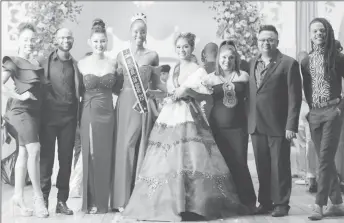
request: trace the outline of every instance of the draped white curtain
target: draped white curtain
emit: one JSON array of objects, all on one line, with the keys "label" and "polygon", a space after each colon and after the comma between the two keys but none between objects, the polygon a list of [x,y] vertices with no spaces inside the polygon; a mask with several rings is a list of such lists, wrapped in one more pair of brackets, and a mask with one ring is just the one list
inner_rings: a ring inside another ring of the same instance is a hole
[{"label": "draped white curtain", "polygon": [[296,53],[298,53],[305,50],[308,52],[310,51],[310,42],[309,29],[309,25],[312,19],[316,17],[317,17],[318,13],[317,2],[315,1],[296,1]]},{"label": "draped white curtain", "polygon": [[[341,132],[340,143],[339,143],[337,152],[336,157],[336,166],[339,173],[341,177],[342,182],[343,182],[342,184],[344,184],[344,129],[344,124],[343,124]],[[343,47],[344,45],[344,14],[341,19],[341,21],[338,35],[338,39],[341,43]],[[344,96],[344,81],[342,81],[342,93]],[[342,53],[344,53],[343,51]]]}]

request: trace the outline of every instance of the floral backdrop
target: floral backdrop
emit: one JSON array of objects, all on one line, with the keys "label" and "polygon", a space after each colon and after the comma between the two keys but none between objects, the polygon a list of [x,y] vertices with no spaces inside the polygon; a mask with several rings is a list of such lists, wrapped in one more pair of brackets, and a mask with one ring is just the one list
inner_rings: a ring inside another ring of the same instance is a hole
[{"label": "floral backdrop", "polygon": [[261,23],[262,15],[260,14],[257,2],[241,1],[214,1],[212,6],[208,7],[215,12],[213,19],[217,22],[218,26],[216,35],[220,38],[235,41],[238,51],[242,58],[246,60],[250,59],[257,54],[257,41],[256,34],[258,31]]},{"label": "floral backdrop", "polygon": [[[11,54],[16,53],[16,28],[20,21],[30,20],[37,24],[41,38],[37,54],[43,54],[52,49],[53,45],[52,33],[60,26],[65,26],[74,30],[75,42],[72,52],[73,56],[77,59],[81,58],[89,49],[87,43],[91,23],[94,18],[99,17],[103,18],[109,28],[112,27],[110,34],[115,37],[109,42],[109,50],[114,52],[130,38],[128,30],[131,14],[141,11],[147,14],[149,22],[148,39],[148,46],[155,50],[164,57],[173,58],[175,55],[171,38],[176,31],[190,31],[197,34],[198,42],[195,55],[200,58],[200,52],[206,43],[212,41],[218,43],[223,39],[229,39],[235,36],[238,40],[237,45],[243,58],[248,59],[256,53],[255,42],[255,33],[259,24],[272,24],[276,26],[280,34],[280,42],[279,47],[282,52],[293,57],[296,57],[295,8],[295,1],[231,1],[181,2],[141,1],[126,2],[122,1],[115,2],[105,1],[94,2],[70,1],[13,1],[2,3],[2,27],[8,28],[2,31],[2,51]],[[344,35],[342,18],[344,9],[344,2],[336,2],[326,1],[318,3],[319,15],[329,19],[334,27],[336,36],[343,42]],[[237,30],[240,34],[235,34],[232,30]]]},{"label": "floral backdrop", "polygon": [[28,22],[32,23],[36,26],[38,35],[37,42],[38,42],[36,52],[35,50],[34,55],[39,56],[45,56],[53,49],[54,45],[54,41],[53,36],[57,29],[67,20],[73,22],[77,22],[78,15],[82,12],[82,5],[77,3],[76,1],[24,1],[11,2],[6,2],[11,17],[9,25],[7,24],[8,33],[10,40],[15,40],[18,34],[17,29],[18,25],[22,22]]}]

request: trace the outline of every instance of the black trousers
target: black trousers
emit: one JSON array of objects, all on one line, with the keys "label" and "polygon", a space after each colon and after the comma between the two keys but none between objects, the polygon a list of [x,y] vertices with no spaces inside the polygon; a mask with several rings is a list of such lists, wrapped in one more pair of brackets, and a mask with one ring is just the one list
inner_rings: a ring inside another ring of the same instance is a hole
[{"label": "black trousers", "polygon": [[343,110],[342,108],[344,101],[340,104],[318,109],[311,109],[308,118],[312,139],[314,143],[319,162],[319,167],[318,188],[316,198],[316,204],[323,206],[327,205],[328,198],[330,198],[332,204],[339,204],[343,203],[341,195],[340,185],[335,164],[335,157],[337,150],[341,132],[341,128],[343,121]]},{"label": "black trousers", "polygon": [[77,126],[75,135],[74,150],[74,167],[73,167],[74,169],[80,157],[81,151],[81,141],[80,132],[80,128],[81,127]]},{"label": "black trousers", "polygon": [[219,148],[232,175],[233,179],[240,201],[245,205],[256,205],[256,197],[251,176],[249,170],[247,163],[248,137],[248,134],[241,128],[230,129],[232,128],[219,128],[211,125],[214,136],[215,141]]},{"label": "black trousers", "polygon": [[67,115],[57,115],[53,118],[49,119],[45,118],[41,126],[40,139],[41,144],[40,165],[40,179],[43,196],[48,197],[51,189],[51,178],[54,164],[55,146],[56,138],[58,145],[58,150],[59,170],[56,183],[58,190],[57,199],[66,203],[69,195],[69,186],[73,156],[73,152],[77,122],[76,115],[72,114]]},{"label": "black trousers", "polygon": [[269,206],[273,205],[277,206],[281,205],[288,206],[290,199],[292,183],[291,177],[290,150],[290,142],[284,137],[274,137],[263,134],[257,133],[251,135],[252,142],[254,151],[259,184],[258,202],[262,205]]}]

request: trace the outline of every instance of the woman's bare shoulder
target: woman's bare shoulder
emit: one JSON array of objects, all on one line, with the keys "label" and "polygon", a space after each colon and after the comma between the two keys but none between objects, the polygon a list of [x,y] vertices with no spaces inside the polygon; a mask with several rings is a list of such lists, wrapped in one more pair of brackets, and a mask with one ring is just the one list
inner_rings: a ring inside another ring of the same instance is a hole
[{"label": "woman's bare shoulder", "polygon": [[158,56],[158,53],[156,51],[146,48],[146,50],[145,54],[146,54],[150,55],[154,57]]},{"label": "woman's bare shoulder", "polygon": [[89,60],[89,56],[87,56],[83,57],[83,58],[79,60],[77,64],[79,69],[81,69],[86,65]]},{"label": "woman's bare shoulder", "polygon": [[233,81],[236,82],[247,82],[249,81],[249,77],[248,73],[242,70],[238,71],[240,72],[240,75],[236,75]]},{"label": "woman's bare shoulder", "polygon": [[150,62],[151,60],[151,64],[154,64],[152,65],[157,66],[159,63],[159,56],[157,52],[149,49],[146,49],[145,55]]}]

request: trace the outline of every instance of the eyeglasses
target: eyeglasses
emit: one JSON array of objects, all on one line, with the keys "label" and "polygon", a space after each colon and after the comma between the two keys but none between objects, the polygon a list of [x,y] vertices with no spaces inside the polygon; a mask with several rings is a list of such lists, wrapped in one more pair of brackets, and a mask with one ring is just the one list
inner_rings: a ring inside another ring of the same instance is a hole
[{"label": "eyeglasses", "polygon": [[274,39],[258,39],[258,42],[264,43],[265,42],[272,43],[276,40]]}]

